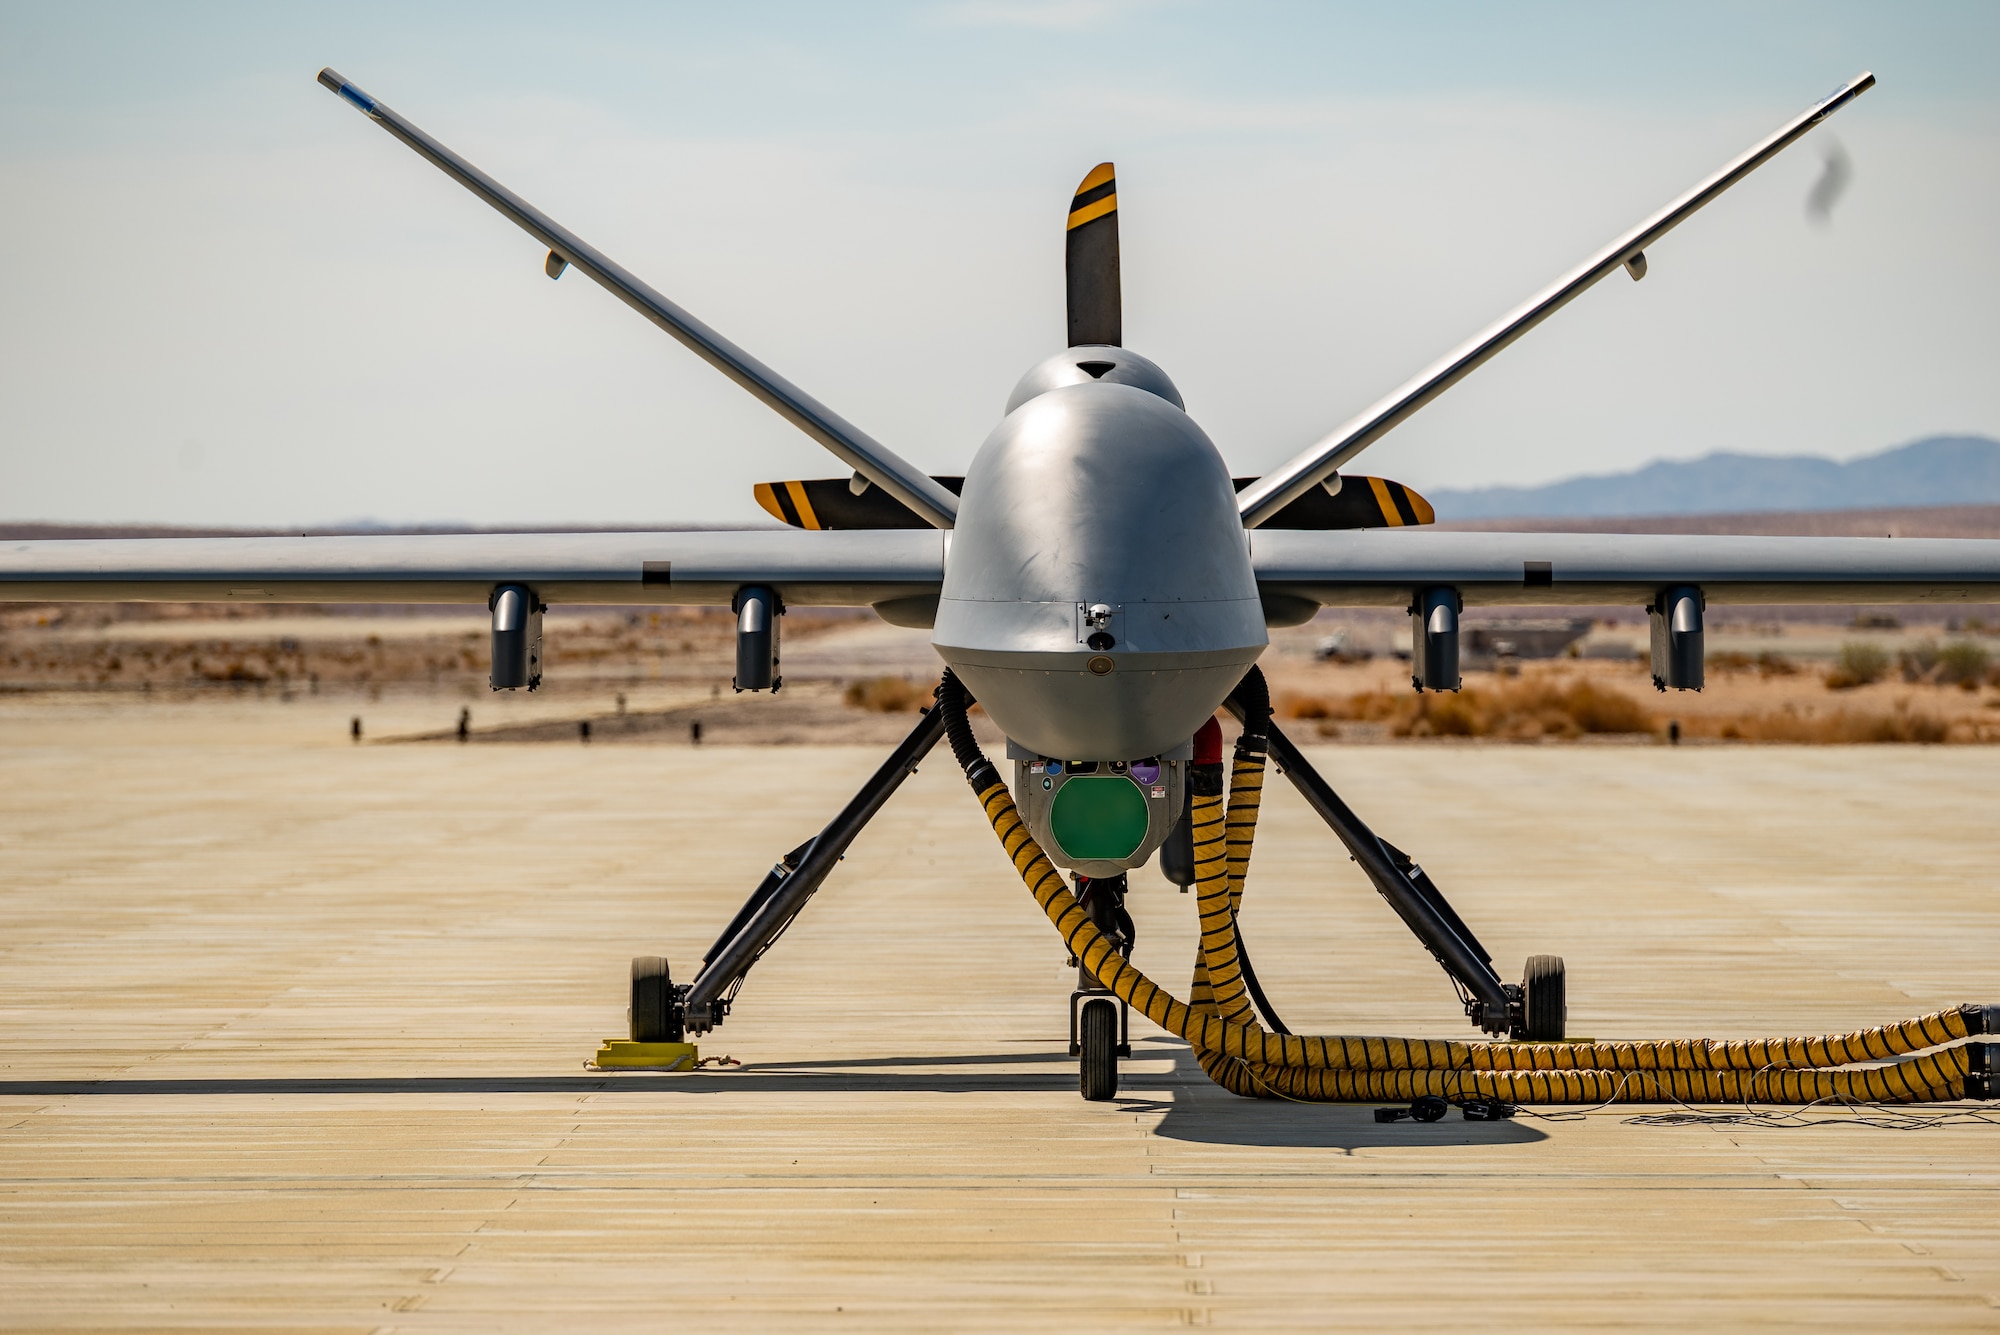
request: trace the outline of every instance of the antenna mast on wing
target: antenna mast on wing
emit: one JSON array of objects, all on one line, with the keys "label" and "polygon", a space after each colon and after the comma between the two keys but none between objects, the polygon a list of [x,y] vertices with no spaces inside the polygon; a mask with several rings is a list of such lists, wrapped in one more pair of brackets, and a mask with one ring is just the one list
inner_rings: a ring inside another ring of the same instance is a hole
[{"label": "antenna mast on wing", "polygon": [[1635,281],[1646,275],[1645,249],[1876,82],[1867,71],[1840,87],[1591,258],[1586,263],[1243,492],[1238,502],[1245,527],[1257,527],[1478,367],[1613,271],[1625,267]]}]

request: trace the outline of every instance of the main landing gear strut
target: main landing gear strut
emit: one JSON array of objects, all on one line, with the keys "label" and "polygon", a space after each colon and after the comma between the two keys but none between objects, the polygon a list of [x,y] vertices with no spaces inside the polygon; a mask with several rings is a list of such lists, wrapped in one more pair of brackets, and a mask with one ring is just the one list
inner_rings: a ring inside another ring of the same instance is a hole
[{"label": "main landing gear strut", "polygon": [[[1450,977],[1472,1024],[1486,1032],[1534,1042],[1560,1041],[1566,1034],[1565,964],[1557,955],[1530,956],[1521,985],[1504,983],[1492,966],[1492,957],[1417,863],[1366,826],[1275,724],[1264,719],[1270,759],[1328,825],[1385,900]],[[1224,705],[1240,722],[1269,709],[1261,671],[1255,667]]]},{"label": "main landing gear strut", "polygon": [[943,736],[943,713],[933,706],[858,792],[818,835],[785,854],[765,876],[703,958],[703,966],[690,984],[672,984],[665,959],[641,956],[633,961],[630,1024],[630,1038],[640,1042],[680,1042],[688,1032],[706,1032],[723,1022],[750,969],[790,925],[855,838]]},{"label": "main landing gear strut", "polygon": [[[933,706],[858,792],[815,837],[782,855],[711,946],[692,982],[675,984],[665,958],[641,955],[631,962],[630,1038],[641,1043],[678,1042],[721,1025],[750,971],[797,917],[853,840],[943,737],[946,711]],[[1561,1039],[1565,1020],[1562,960],[1553,956],[1532,957],[1522,986],[1502,983],[1488,954],[1419,866],[1361,822],[1283,733],[1270,723],[1262,675],[1255,668],[1226,704],[1239,718],[1262,713],[1271,757],[1333,831],[1378,890],[1451,978],[1473,1023],[1489,1032],[1540,1040]],[[1079,1058],[1081,1092],[1086,1099],[1105,1100],[1116,1096],[1119,1058],[1130,1056],[1128,1007],[1078,963],[1078,984],[1070,998],[1071,1054]],[[1126,877],[1075,878],[1074,894],[1099,929],[1129,957],[1135,933],[1125,906]],[[1285,1032],[1258,989],[1256,997],[1274,1032]]]}]

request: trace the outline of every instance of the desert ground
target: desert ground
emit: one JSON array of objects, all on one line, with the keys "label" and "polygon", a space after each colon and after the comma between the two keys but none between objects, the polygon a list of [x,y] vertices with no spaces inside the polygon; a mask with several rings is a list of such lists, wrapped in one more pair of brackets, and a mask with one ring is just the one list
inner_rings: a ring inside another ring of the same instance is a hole
[{"label": "desert ground", "polygon": [[[732,698],[724,622],[556,621],[546,691],[495,699],[452,647],[479,646],[480,620],[396,615],[121,631],[158,622],[8,624],[0,730],[0,1329],[103,1330],[1135,1329],[1196,1325],[1253,1329],[1992,1329],[2000,1325],[2000,1116],[1976,1104],[1872,1117],[1826,1108],[1784,1121],[1735,1109],[1531,1109],[1508,1123],[1375,1124],[1370,1109],[1243,1101],[1210,1086],[1181,1044],[1139,1025],[1117,1102],[1084,1104],[1066,1048],[1064,950],[1001,856],[948,758],[935,755],[868,830],[701,1050],[741,1063],[668,1076],[585,1071],[599,1040],[622,1032],[627,958],[665,952],[682,977],[775,856],[815,830],[913,720],[887,683],[927,679],[923,638],[857,619],[787,633],[785,693]],[[1378,829],[1418,856],[1509,972],[1543,950],[1569,960],[1572,1033],[1606,1037],[1835,1031],[1969,1001],[1998,1002],[2000,747],[1806,744],[1588,733],[1396,736],[1396,720],[1333,717],[1396,676],[1393,658],[1318,662],[1316,625],[1281,636],[1271,674],[1316,762]],[[1447,983],[1280,780],[1272,784],[1249,884],[1244,930],[1274,1001],[1300,1032],[1468,1035]],[[1897,679],[1830,692],[1799,650],[1798,674],[1718,673],[1706,703],[1731,688],[1874,706],[1985,712],[1996,691]],[[1133,877],[1140,966],[1178,985],[1193,958],[1193,906],[1149,869]],[[1511,665],[1468,684],[1494,693],[1573,673],[1665,714],[1631,661],[1585,658]],[[147,687],[73,680],[77,661],[145,662],[132,644],[181,655]],[[1871,631],[1899,643],[1944,630]]]},{"label": "desert ground", "polygon": [[[559,609],[547,620],[545,684],[536,693],[488,691],[484,610],[424,607],[346,609],[109,604],[0,606],[0,697],[185,707],[253,702],[293,705],[294,724],[269,723],[304,739],[361,724],[364,743],[461,740],[503,742],[691,743],[696,722],[709,744],[895,743],[935,682],[940,665],[923,632],[889,627],[865,611],[798,611],[783,618],[783,690],[773,697],[733,693],[730,618],[724,609]],[[1282,715],[1303,736],[1347,742],[1741,742],[2000,743],[2000,606],[1951,609],[1787,608],[1718,610],[1710,615],[1707,689],[1660,695],[1649,678],[1645,616],[1630,609],[1471,609],[1466,616],[1464,692],[1418,698],[1409,689],[1407,618],[1382,610],[1328,609],[1306,626],[1276,631],[1263,661]],[[1562,646],[1553,658],[1476,651],[1552,633]]]}]

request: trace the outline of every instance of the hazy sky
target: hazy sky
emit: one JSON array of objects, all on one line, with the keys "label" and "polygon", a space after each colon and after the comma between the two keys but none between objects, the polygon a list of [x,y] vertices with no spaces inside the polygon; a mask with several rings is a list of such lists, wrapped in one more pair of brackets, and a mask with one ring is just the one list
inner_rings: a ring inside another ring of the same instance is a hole
[{"label": "hazy sky", "polygon": [[[1611,278],[1362,457],[1365,468],[1424,487],[1527,483],[1721,449],[1854,456],[1934,432],[2000,431],[2000,5],[1330,5],[968,1],[901,5],[25,5],[0,5],[0,518],[292,525],[359,519],[536,523],[756,519],[752,481],[843,472],[828,455],[578,274],[550,283],[535,243],[313,81],[327,63],[454,147],[890,446],[933,471],[963,471],[1022,369],[1062,344],[1062,218],[1072,186],[1099,159],[1119,164],[1127,344],[1163,363],[1235,469],[1254,473],[1286,458],[1855,72],[1874,69],[1876,88],[1654,249],[1644,284]],[[1854,169],[1829,226],[1810,222],[1804,204],[1835,137]]]}]

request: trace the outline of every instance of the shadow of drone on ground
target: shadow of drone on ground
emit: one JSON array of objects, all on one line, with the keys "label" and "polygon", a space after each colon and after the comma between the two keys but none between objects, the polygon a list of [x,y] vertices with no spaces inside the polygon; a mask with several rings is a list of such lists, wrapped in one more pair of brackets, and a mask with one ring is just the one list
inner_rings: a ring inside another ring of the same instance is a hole
[{"label": "shadow of drone on ground", "polygon": [[[1183,1043],[1162,1041],[1146,1045],[1145,1056],[1172,1056],[1176,1065],[1171,1075],[1131,1080],[1120,1103],[1133,1111],[1159,1110],[1164,1115],[1151,1134],[1183,1142],[1254,1147],[1356,1149],[1377,1147],[1434,1148],[1528,1144],[1548,1140],[1547,1133],[1518,1121],[1466,1122],[1455,1108],[1441,1122],[1375,1122],[1373,1104],[1329,1104],[1241,1098],[1212,1083]],[[1171,1089],[1171,1098],[1160,1100],[1144,1097],[1155,1084]]]},{"label": "shadow of drone on ground", "polygon": [[[291,1076],[0,1080],[0,1098],[412,1095],[460,1094],[701,1096],[750,1091],[777,1093],[1006,1093],[1073,1092],[1078,1088],[1073,1056],[1060,1051],[936,1055],[772,1063],[694,1072],[593,1072],[558,1075]],[[1255,1147],[1316,1147],[1349,1150],[1380,1146],[1415,1148],[1525,1144],[1548,1139],[1545,1133],[1519,1122],[1467,1123],[1454,1111],[1437,1123],[1376,1123],[1371,1105],[1308,1104],[1237,1098],[1209,1081],[1184,1043],[1167,1039],[1135,1041],[1133,1062],[1121,1074],[1121,1094],[1110,1107],[1136,1114],[1162,1114],[1151,1135],[1184,1142]],[[1173,1062],[1169,1071],[1134,1069],[1162,1059]]]}]

